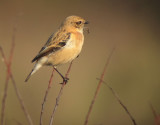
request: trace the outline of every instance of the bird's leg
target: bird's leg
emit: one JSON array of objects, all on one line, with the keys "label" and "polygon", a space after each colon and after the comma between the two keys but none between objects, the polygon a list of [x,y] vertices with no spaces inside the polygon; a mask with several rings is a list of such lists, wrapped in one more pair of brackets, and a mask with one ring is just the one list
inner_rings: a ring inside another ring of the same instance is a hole
[{"label": "bird's leg", "polygon": [[56,70],[56,72],[62,77],[63,81],[64,84],[64,82],[67,83],[69,79],[70,78],[65,77],[59,72],[55,66],[52,67]]}]

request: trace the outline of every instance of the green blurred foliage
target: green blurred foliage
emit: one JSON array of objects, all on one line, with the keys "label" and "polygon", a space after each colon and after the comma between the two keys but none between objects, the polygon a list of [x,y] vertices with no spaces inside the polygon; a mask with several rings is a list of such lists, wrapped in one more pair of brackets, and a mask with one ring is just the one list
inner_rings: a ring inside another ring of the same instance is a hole
[{"label": "green blurred foliage", "polygon": [[[159,1],[143,0],[106,0],[92,1],[86,0],[82,1],[74,0],[37,0],[33,1],[29,0],[0,0],[0,42],[7,56],[9,53],[14,25],[17,24],[16,44],[12,68],[14,76],[25,103],[33,120],[34,124],[39,124],[39,120],[41,105],[48,82],[51,74],[52,68],[46,66],[33,75],[27,84],[23,83],[25,78],[31,70],[33,66],[30,62],[51,34],[56,31],[63,20],[70,15],[75,15],[82,16],[91,23],[88,26],[90,30],[89,34],[85,33],[85,43],[81,54],[79,58],[75,60],[69,77],[70,77],[69,83],[65,87],[55,118],[55,125],[79,125],[83,124],[86,115],[92,98],[98,82],[96,79],[101,73],[108,55],[113,45],[116,44],[117,47],[109,66],[105,77],[105,81],[108,82],[119,95],[122,100],[136,120],[139,125],[154,125],[154,120],[152,112],[149,106],[150,101],[158,112],[160,112],[160,102],[159,98],[160,80],[159,73],[160,75],[160,38],[159,34],[160,24],[160,13]],[[91,115],[89,121],[89,125],[104,125],[108,124],[113,125],[128,125],[132,124],[130,119],[109,90],[105,85],[102,85]],[[28,125],[15,94],[12,84],[10,81],[5,116],[5,121],[6,125],[17,125],[17,121],[24,125]],[[43,119],[45,124],[48,124],[55,101],[57,95],[60,87],[61,78],[55,73],[53,85],[50,91],[46,105]],[[1,60],[0,65],[0,100],[2,100],[4,89],[4,83],[6,75],[6,69],[4,64]],[[68,64],[58,67],[64,75],[67,69]]]}]

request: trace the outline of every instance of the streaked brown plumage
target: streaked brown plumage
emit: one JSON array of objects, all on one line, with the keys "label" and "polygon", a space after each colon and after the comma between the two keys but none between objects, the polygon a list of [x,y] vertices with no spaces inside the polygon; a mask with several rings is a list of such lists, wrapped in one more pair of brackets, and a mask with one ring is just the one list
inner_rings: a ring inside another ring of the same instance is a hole
[{"label": "streaked brown plumage", "polygon": [[[89,23],[82,18],[77,16],[70,16],[65,19],[65,20],[61,25],[57,32],[54,34],[52,34],[46,43],[41,49],[37,56],[31,61],[34,62],[36,61],[36,63],[34,67],[31,72],[26,79],[25,82],[27,82],[31,75],[32,75],[40,68],[45,65],[50,65],[55,67],[55,66],[63,64],[69,62],[73,60],[78,56],[81,51],[83,45],[84,39],[83,31],[84,25]],[[61,76],[64,80],[64,77],[58,72]]]}]

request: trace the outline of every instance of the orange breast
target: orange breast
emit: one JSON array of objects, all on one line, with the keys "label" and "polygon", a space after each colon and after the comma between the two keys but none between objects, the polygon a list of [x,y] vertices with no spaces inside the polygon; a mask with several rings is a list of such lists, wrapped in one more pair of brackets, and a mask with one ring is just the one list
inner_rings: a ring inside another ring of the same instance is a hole
[{"label": "orange breast", "polygon": [[[72,34],[69,41],[67,42],[66,46],[61,49],[58,51],[50,55],[48,59],[48,64],[56,65],[60,65],[71,61],[77,57],[81,51],[83,45],[84,37],[82,33],[78,32],[72,32]],[[67,45],[68,44],[70,45]]]}]

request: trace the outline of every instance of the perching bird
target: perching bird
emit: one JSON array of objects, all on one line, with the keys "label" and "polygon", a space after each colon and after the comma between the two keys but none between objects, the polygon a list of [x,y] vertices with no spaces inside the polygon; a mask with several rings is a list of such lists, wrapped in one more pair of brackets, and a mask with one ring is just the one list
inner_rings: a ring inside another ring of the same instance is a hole
[{"label": "perching bird", "polygon": [[26,83],[32,74],[33,75],[38,69],[39,69],[43,66],[48,65],[55,67],[54,68],[60,75],[63,79],[63,80],[67,81],[68,79],[63,76],[56,68],[57,65],[60,65],[65,63],[70,62],[76,58],[80,53],[84,42],[84,36],[83,34],[84,24],[88,24],[88,21],[78,16],[68,16],[61,25],[57,32],[51,35],[46,43],[41,49],[37,56],[31,61],[34,62],[36,61],[36,63],[34,66],[34,67],[30,73],[27,77],[25,81]]}]

